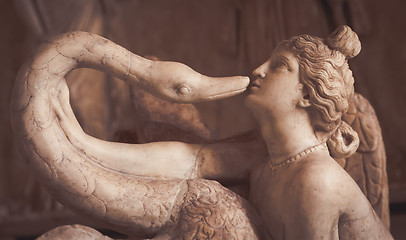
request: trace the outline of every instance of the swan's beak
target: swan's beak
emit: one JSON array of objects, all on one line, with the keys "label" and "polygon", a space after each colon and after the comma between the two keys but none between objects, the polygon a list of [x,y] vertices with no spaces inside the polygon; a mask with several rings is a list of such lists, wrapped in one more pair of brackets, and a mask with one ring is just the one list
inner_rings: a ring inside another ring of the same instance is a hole
[{"label": "swan's beak", "polygon": [[202,80],[200,81],[198,86],[194,90],[195,92],[191,94],[193,99],[192,102],[207,101],[219,100],[225,98],[233,96],[241,93],[245,91],[250,83],[250,78],[243,76],[239,76],[218,78],[206,77],[204,76]]},{"label": "swan's beak", "polygon": [[246,90],[250,82],[249,78],[245,76],[221,77],[210,77],[199,73],[184,64],[176,62],[154,61],[144,60],[146,65],[143,67],[144,71],[132,75],[137,76],[135,84],[136,88],[140,86],[154,95],[172,102],[184,103],[188,103],[217,100],[229,97],[241,93]]}]

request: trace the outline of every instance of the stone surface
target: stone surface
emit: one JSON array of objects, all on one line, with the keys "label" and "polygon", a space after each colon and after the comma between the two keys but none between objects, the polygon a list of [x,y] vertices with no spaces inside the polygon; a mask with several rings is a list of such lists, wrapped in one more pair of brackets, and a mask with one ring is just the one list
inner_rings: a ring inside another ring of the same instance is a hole
[{"label": "stone surface", "polygon": [[[258,121],[268,154],[253,149],[263,149],[262,145],[248,142],[226,141],[210,144],[190,144],[178,142],[155,142],[143,144],[126,144],[104,141],[86,134],[78,122],[69,103],[69,89],[64,77],[73,69],[81,67],[100,69],[126,81],[133,88],[140,88],[160,98],[170,101],[184,103],[208,101],[229,97],[247,90],[249,79],[241,76],[219,78],[207,77],[180,63],[150,60],[143,58],[100,36],[83,32],[73,32],[61,35],[41,46],[23,66],[18,74],[12,98],[12,121],[15,136],[24,156],[28,161],[38,178],[54,197],[73,210],[94,219],[115,230],[130,236],[160,239],[292,239],[303,238],[360,239],[392,239],[389,233],[356,183],[330,155],[346,158],[358,150],[359,136],[341,118],[348,109],[352,100],[354,81],[346,60],[359,54],[360,45],[357,35],[344,25],[324,40],[306,35],[282,42],[274,51],[270,59],[253,72],[255,79],[251,83],[246,103]],[[96,239],[104,237],[83,227],[66,227],[47,233],[43,238],[55,235],[86,234]],[[215,181],[203,178],[236,184],[249,184],[249,202]],[[374,189],[386,189],[385,177]],[[384,159],[380,159],[381,165],[377,169],[385,169]],[[371,189],[366,189],[369,199],[374,200],[371,196]],[[200,125],[192,122],[192,126],[198,130]],[[357,116],[363,126],[365,120]],[[383,191],[380,196],[386,196],[388,192]],[[376,176],[365,181],[377,180]],[[355,106],[363,106],[355,100]]]},{"label": "stone surface", "polygon": [[[361,49],[359,38],[348,26],[341,26],[328,37],[323,39],[302,35],[283,41],[276,48],[269,59],[252,72],[255,78],[246,101],[258,122],[269,153],[267,161],[258,164],[252,171],[250,185],[250,201],[259,209],[262,220],[273,239],[393,239],[361,190],[354,181],[332,157],[347,158],[356,152],[364,150],[365,146],[359,147],[360,140],[357,133],[341,118],[349,109],[351,102],[359,107],[357,118],[366,131],[361,131],[364,145],[367,141],[365,135],[381,136],[366,127],[375,119],[364,120],[361,115],[367,110],[357,98],[352,98],[354,91],[354,79],[348,65],[347,60],[357,56]],[[379,186],[370,187],[384,193],[379,195],[387,198],[386,176],[381,169],[385,169],[385,159],[379,156],[377,160],[372,159],[355,170],[368,178],[365,182],[369,184],[377,182]],[[378,168],[378,176],[367,177]],[[375,162],[380,163],[373,167],[367,166]],[[365,189],[368,195],[374,194]]]},{"label": "stone surface", "polygon": [[38,238],[36,239],[41,240],[51,240],[55,239],[62,240],[77,239],[98,240],[110,240],[112,239],[106,236],[105,236],[93,229],[92,228],[79,225],[70,225],[72,226],[66,225],[68,226],[64,226],[56,228],[45,233]]},{"label": "stone surface", "polygon": [[[252,221],[257,222],[255,212],[252,207],[242,207],[248,204],[229,190],[214,182],[205,186],[196,188],[192,181],[185,181],[203,174],[216,174],[217,169],[215,155],[209,155],[211,147],[172,142],[160,142],[142,145],[128,145],[101,141],[84,133],[77,121],[69,104],[69,93],[64,76],[75,68],[83,66],[97,68],[111,73],[126,81],[133,87],[142,88],[162,98],[177,102],[207,101],[231,96],[246,90],[250,80],[246,77],[211,78],[200,74],[185,65],[174,62],[151,61],[138,56],[102,37],[82,32],[73,32],[62,35],[39,48],[36,54],[21,68],[16,86],[12,103],[13,121],[17,140],[23,144],[24,155],[30,159],[30,164],[41,181],[55,197],[69,207],[104,222],[114,229],[131,235],[148,237],[156,235],[163,228],[168,229],[187,213],[179,213],[179,209],[188,208],[183,204],[197,201],[208,204],[213,203],[215,210],[227,209],[235,207],[240,216],[232,214],[219,229],[214,228],[210,236],[225,234],[231,236],[254,239],[263,235],[257,229],[260,224],[250,225]],[[231,175],[247,171],[252,161],[242,165]],[[231,193],[227,200],[220,200],[228,194],[208,194],[217,189]],[[217,218],[220,214],[216,212],[214,220],[202,220],[204,224],[218,224]],[[182,224],[192,231],[197,222],[193,221]],[[200,171],[201,165],[208,166],[207,171]],[[207,234],[196,228],[196,235]],[[195,196],[195,191],[208,193]],[[232,150],[225,147],[220,153]],[[232,201],[236,204],[227,207]]]},{"label": "stone surface", "polygon": [[[332,14],[325,15],[333,1],[323,6],[317,1],[302,1],[298,3],[290,1],[247,1],[241,4],[236,1],[221,3],[217,1],[207,2],[210,15],[216,23],[223,22],[228,30],[232,29],[233,20],[225,21],[221,14],[236,12],[236,28],[239,33],[239,46],[236,55],[230,55],[216,46],[234,46],[229,36],[234,31],[226,31],[224,35],[214,33],[213,23],[205,21],[207,14],[194,14],[185,21],[185,12],[193,12],[200,11],[202,4],[195,6],[193,2],[181,7],[183,1],[172,1],[173,6],[161,5],[147,1],[102,1],[105,6],[101,12],[99,5],[101,1],[88,1],[95,11],[91,14],[85,13],[85,18],[97,23],[102,31],[97,33],[109,36],[124,45],[143,54],[154,55],[164,59],[175,59],[189,64],[202,72],[218,75],[237,73],[249,74],[256,65],[265,60],[276,42],[289,36],[304,32],[322,36],[339,24],[349,23],[358,33],[362,33],[363,51],[351,64],[355,74],[357,90],[369,99],[375,108],[381,122],[388,155],[388,171],[391,187],[391,200],[400,203],[406,198],[401,185],[406,175],[403,150],[405,141],[401,138],[404,127],[404,90],[403,85],[404,73],[399,66],[404,66],[404,46],[400,44],[406,36],[401,30],[404,17],[403,11],[405,7],[403,1],[392,0],[385,2],[374,1],[366,5],[364,1],[335,1],[338,20],[331,19]],[[72,215],[65,212],[47,195],[29,174],[26,165],[19,156],[13,144],[8,114],[10,90],[19,67],[31,48],[40,41],[59,32],[68,31],[63,27],[72,23],[72,17],[78,18],[69,28],[91,31],[95,29],[73,27],[79,22],[84,26],[88,25],[81,14],[77,14],[73,9],[89,10],[89,7],[77,7],[78,2],[65,0],[52,4],[39,0],[36,1],[39,19],[45,19],[47,27],[43,35],[35,33],[23,25],[11,1],[6,1],[1,9],[1,24],[4,34],[1,47],[2,82],[1,147],[2,181],[1,196],[2,222],[13,223],[15,227],[20,223],[31,228],[14,232],[20,234],[38,234],[53,223],[70,219]],[[79,121],[86,132],[98,137],[111,140],[117,130],[132,128],[135,121],[129,101],[127,88],[116,87],[116,83],[123,84],[121,80],[114,80],[102,74],[92,74],[93,71],[85,71],[88,76],[85,83],[79,79],[69,78],[68,83],[71,89],[71,102]],[[198,104],[200,115],[212,131],[211,136],[222,137],[234,134],[251,124],[245,120],[247,112],[242,112],[241,99],[232,99],[209,104]],[[149,126],[164,129],[165,139],[173,139],[173,132],[180,133],[172,127],[167,128],[155,123]],[[125,134],[133,143],[138,141],[134,130],[134,135]],[[357,23],[370,22],[369,32],[364,32],[365,27]],[[226,40],[226,44],[217,44],[220,35]],[[8,226],[1,228],[3,234],[14,228]],[[155,139],[160,140],[160,135],[149,130]],[[343,6],[350,2],[351,14],[347,14],[348,8]],[[244,56],[254,51],[257,55],[251,58]],[[171,49],[166,47],[170,41],[175,41]],[[149,23],[154,26],[150,32],[146,28]],[[28,18],[28,23],[36,23],[35,19]],[[113,99],[109,94],[113,88],[115,93]],[[101,92],[85,90],[98,88]],[[180,139],[184,139],[185,134],[177,135]],[[37,225],[41,225],[40,230],[34,230]],[[350,15],[357,11],[364,14]],[[59,220],[48,222],[47,218]],[[268,36],[267,40],[257,35]],[[82,221],[73,217],[73,222]],[[163,27],[173,31],[162,31]],[[206,23],[210,27],[200,27]],[[85,97],[89,103],[83,104]],[[213,5],[218,11],[213,12]],[[88,110],[87,105],[94,107]],[[109,127],[102,128],[106,123]],[[19,1],[25,3],[34,1]],[[316,19],[310,25],[311,19]]]},{"label": "stone surface", "polygon": [[342,118],[357,132],[360,139],[360,145],[356,153],[347,159],[340,159],[338,161],[357,183],[370,202],[378,216],[380,217],[387,228],[389,229],[390,222],[389,217],[389,199],[386,168],[386,156],[380,127],[375,113],[369,102],[359,94],[355,94],[349,110]]}]

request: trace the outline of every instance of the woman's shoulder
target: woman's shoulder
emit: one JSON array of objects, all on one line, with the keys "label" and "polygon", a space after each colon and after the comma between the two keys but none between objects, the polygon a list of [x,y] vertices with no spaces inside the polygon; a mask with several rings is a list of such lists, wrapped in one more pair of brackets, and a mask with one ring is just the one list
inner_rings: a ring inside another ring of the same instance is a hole
[{"label": "woman's shoulder", "polygon": [[353,179],[349,175],[334,159],[327,155],[317,154],[308,159],[305,159],[298,169],[292,183],[294,187],[299,202],[300,200],[304,207],[312,209],[313,208],[318,209],[329,208],[332,212],[336,211],[338,213],[348,212],[350,209],[359,208],[354,214],[359,214],[363,215],[365,211],[369,211],[369,205],[368,201]]},{"label": "woman's shoulder", "polygon": [[354,184],[357,185],[353,180],[343,168],[332,158],[326,154],[315,154],[303,160],[298,167],[297,173],[295,177],[297,181],[303,182],[303,187],[308,187],[313,188],[315,187],[323,189],[327,191],[331,191],[345,187],[350,187]]}]

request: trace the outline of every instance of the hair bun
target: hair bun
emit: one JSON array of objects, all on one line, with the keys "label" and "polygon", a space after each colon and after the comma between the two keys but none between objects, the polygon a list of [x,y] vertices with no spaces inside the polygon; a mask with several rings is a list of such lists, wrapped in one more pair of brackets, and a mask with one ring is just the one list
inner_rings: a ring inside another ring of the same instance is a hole
[{"label": "hair bun", "polygon": [[341,120],[341,123],[337,129],[330,138],[327,142],[328,147],[331,155],[335,158],[346,158],[350,156],[355,153],[359,146],[359,138],[357,133],[345,122]]},{"label": "hair bun", "polygon": [[332,34],[325,39],[325,43],[332,49],[340,51],[343,54],[349,59],[354,57],[358,55],[361,50],[361,44],[359,40],[358,36],[349,26],[343,25],[339,27],[338,27]]}]

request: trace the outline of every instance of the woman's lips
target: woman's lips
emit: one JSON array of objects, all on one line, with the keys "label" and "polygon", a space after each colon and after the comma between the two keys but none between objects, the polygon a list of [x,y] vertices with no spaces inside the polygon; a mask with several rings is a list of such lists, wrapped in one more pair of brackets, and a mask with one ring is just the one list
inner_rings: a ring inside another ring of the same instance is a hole
[{"label": "woman's lips", "polygon": [[254,87],[261,88],[260,83],[259,85],[259,80],[256,80],[251,83],[251,87]]}]

